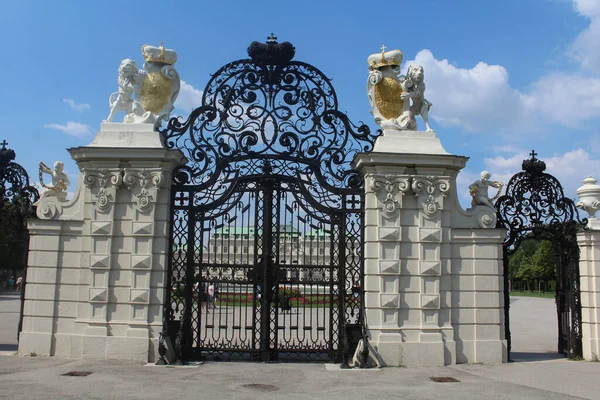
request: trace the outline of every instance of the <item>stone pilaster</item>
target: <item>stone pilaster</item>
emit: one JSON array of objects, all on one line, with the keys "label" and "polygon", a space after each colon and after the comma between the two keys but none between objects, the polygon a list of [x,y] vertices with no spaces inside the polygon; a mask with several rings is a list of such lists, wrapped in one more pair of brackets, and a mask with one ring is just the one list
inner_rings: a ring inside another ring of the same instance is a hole
[{"label": "stone pilaster", "polygon": [[[366,195],[365,232],[365,304],[369,337],[385,364],[392,366],[440,366],[462,362],[501,362],[506,360],[505,342],[503,336],[502,272],[501,247],[504,231],[482,228],[495,222],[494,210],[478,208],[468,212],[459,207],[456,190],[456,176],[465,165],[468,158],[446,154],[429,154],[373,152],[358,155],[353,164],[364,175]],[[461,329],[458,316],[463,305],[457,301],[464,288],[473,300],[464,304],[473,315],[473,324],[477,323],[476,314],[486,327],[478,331],[479,335],[469,336],[466,329]],[[480,277],[474,267],[468,272],[459,268],[464,262],[473,265],[484,259],[491,260],[493,267],[489,277]],[[457,255],[454,247],[463,245],[459,236],[453,234],[457,230],[470,235],[464,250]],[[478,301],[481,292],[493,291],[494,304]],[[460,279],[467,273],[471,274],[473,287],[461,288]],[[478,307],[484,307],[490,315],[478,313]],[[464,332],[473,342],[465,343]],[[479,352],[475,350],[481,343],[483,347]]]},{"label": "stone pilaster", "polygon": [[[184,160],[180,152],[163,148],[158,134],[147,124],[105,124],[90,145],[68,150],[81,170],[78,189],[74,199],[66,203],[58,203],[53,199],[46,200],[38,205],[38,216],[43,220],[30,223],[33,247],[30,257],[39,258],[35,243],[53,240],[52,244],[45,245],[48,260],[57,259],[52,265],[58,278],[49,273],[43,276],[44,283],[56,291],[53,301],[59,312],[64,307],[66,295],[60,281],[67,248],[76,249],[78,260],[70,263],[69,288],[71,294],[68,319],[54,312],[51,324],[40,325],[44,319],[36,313],[27,314],[19,351],[25,354],[30,352],[36,337],[40,335],[51,338],[52,346],[44,345],[43,355],[61,355],[76,358],[113,358],[152,361],[156,359],[158,335],[162,327],[162,314],[168,245],[168,230],[171,171]],[[30,309],[37,304],[36,284],[32,284],[30,297],[26,296],[25,308]],[[47,226],[59,232],[55,239],[44,233]],[[77,221],[79,230],[76,236],[62,232],[68,228],[74,230]]]},{"label": "stone pilaster", "polygon": [[577,239],[580,250],[580,260],[579,264],[580,274],[580,284],[581,306],[582,311],[581,320],[581,331],[582,337],[583,357],[587,360],[597,361],[600,357],[600,230],[593,229],[578,234]]}]

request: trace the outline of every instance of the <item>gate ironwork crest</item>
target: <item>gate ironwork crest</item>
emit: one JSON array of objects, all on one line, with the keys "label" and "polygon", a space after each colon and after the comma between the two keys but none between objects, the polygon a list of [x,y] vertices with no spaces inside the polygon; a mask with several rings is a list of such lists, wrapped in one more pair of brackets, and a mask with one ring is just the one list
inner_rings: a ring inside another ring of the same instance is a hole
[{"label": "gate ironwork crest", "polygon": [[212,77],[204,89],[201,106],[192,111],[186,121],[173,118],[162,132],[167,147],[180,149],[188,160],[173,173],[167,286],[162,341],[169,337],[180,360],[200,358],[267,360],[293,359],[341,361],[345,328],[362,326],[363,244],[363,214],[364,192],[361,179],[349,164],[356,153],[371,150],[376,136],[364,125],[356,126],[338,108],[337,96],[329,79],[312,65],[292,60],[296,50],[289,42],[279,44],[272,35],[266,43],[253,42],[248,49],[249,59],[234,61],[221,67]]},{"label": "gate ironwork crest", "polygon": [[545,172],[546,166],[544,162],[536,158],[536,153],[532,150],[531,159],[523,160],[522,171],[514,175],[507,185],[505,194],[498,199],[495,204],[498,219],[497,227],[506,229],[507,233],[504,243],[504,282],[505,304],[505,325],[509,354],[511,346],[511,339],[509,321],[509,312],[510,302],[508,272],[508,257],[515,252],[523,241],[529,239],[547,240],[551,242],[556,256],[556,302],[558,318],[558,352],[572,358],[582,357],[580,288],[579,277],[579,249],[576,238],[577,231],[585,227],[587,219],[581,219],[573,200],[565,197],[562,186],[555,177]]}]

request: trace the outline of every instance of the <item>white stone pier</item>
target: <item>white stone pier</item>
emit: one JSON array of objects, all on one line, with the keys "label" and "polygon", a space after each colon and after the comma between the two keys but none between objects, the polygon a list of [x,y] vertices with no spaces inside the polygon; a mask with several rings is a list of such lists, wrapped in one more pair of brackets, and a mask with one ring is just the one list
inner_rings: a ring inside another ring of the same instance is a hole
[{"label": "white stone pier", "polygon": [[582,346],[584,359],[597,362],[600,357],[600,231],[593,227],[597,224],[592,224],[592,229],[579,233],[577,239],[580,250],[580,259],[579,266],[580,274],[581,320]]},{"label": "white stone pier", "polygon": [[37,211],[39,219],[28,221],[31,236],[27,284],[25,295],[23,329],[20,335],[19,354],[56,355],[75,358],[112,358],[151,361],[156,359],[158,334],[162,329],[162,307],[164,298],[168,243],[168,220],[171,180],[171,173],[183,158],[179,150],[166,150],[152,124],[133,124],[105,123],[90,145],[68,149],[81,171],[75,196],[70,202],[60,202],[55,196],[40,200]]},{"label": "white stone pier", "polygon": [[395,132],[386,130],[377,141],[373,152],[358,155],[353,163],[365,179],[366,200],[365,229],[365,304],[370,340],[387,366],[440,366],[461,363],[506,363],[507,355],[504,333],[504,312],[502,262],[502,242],[506,231],[495,229],[495,210],[482,205],[465,212],[459,205],[456,189],[456,176],[468,161],[466,157],[451,155],[444,150],[438,138],[431,132]]}]

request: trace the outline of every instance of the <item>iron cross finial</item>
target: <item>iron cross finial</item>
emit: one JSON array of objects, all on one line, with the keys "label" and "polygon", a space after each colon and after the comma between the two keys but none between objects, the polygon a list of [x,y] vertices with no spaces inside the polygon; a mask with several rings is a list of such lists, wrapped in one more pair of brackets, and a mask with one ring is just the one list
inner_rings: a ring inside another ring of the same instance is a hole
[{"label": "iron cross finial", "polygon": [[530,154],[532,158],[532,160],[535,160],[536,159],[536,155],[538,155],[533,149],[532,152]]},{"label": "iron cross finial", "polygon": [[384,53],[386,49],[386,46],[384,45],[382,45],[381,48],[382,53]]},{"label": "iron cross finial", "polygon": [[8,142],[4,139],[2,143],[0,143],[2,145],[2,149],[4,150],[6,149],[6,145],[8,145]]},{"label": "iron cross finial", "polygon": [[270,33],[272,34],[267,38],[267,43],[270,44],[277,44],[277,37],[274,36],[274,33]]}]

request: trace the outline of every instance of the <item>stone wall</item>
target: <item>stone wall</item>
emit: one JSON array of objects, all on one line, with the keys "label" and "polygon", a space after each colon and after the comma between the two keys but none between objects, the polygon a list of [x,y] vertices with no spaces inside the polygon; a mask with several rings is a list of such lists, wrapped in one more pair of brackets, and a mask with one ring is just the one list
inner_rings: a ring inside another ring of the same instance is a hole
[{"label": "stone wall", "polygon": [[162,309],[165,288],[171,172],[182,160],[181,152],[165,150],[151,125],[110,124],[104,126],[91,145],[69,150],[81,170],[76,194],[70,202],[61,203],[51,196],[38,204],[38,219],[28,222],[31,236],[27,286],[25,294],[23,329],[20,335],[19,354],[56,355],[77,358],[112,358],[151,361],[156,359],[158,334],[162,329]]},{"label": "stone wall", "polygon": [[580,284],[581,306],[582,310],[581,319],[581,325],[583,356],[586,360],[597,361],[600,357],[600,230],[594,230],[584,231],[578,234],[577,239],[580,250],[580,261],[579,265],[580,273]]},{"label": "stone wall", "polygon": [[504,312],[502,266],[502,243],[505,231],[495,229],[495,211],[490,208],[479,206],[469,212],[463,211],[458,203],[456,188],[456,176],[466,163],[467,158],[442,154],[405,154],[374,152],[359,155],[354,163],[364,176],[366,192],[365,303],[370,339],[384,364],[391,366],[440,366],[458,363],[493,362],[505,362],[507,357],[504,333]]}]

